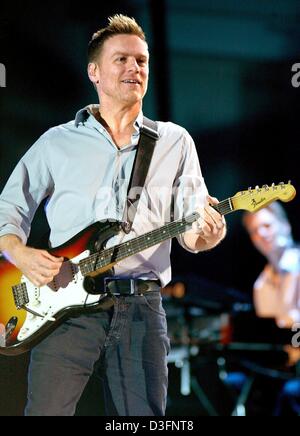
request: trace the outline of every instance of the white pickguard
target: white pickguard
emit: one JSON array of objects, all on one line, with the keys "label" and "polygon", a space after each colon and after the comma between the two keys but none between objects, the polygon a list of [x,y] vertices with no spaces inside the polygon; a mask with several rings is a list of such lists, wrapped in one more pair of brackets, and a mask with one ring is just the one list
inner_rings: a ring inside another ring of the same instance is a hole
[{"label": "white pickguard", "polygon": [[90,252],[86,251],[70,261],[63,264],[61,271],[54,282],[40,288],[35,287],[26,277],[22,276],[22,282],[26,284],[29,299],[29,303],[25,307],[42,316],[38,316],[28,313],[26,319],[18,336],[18,341],[23,341],[29,338],[48,322],[56,322],[55,315],[65,309],[78,306],[87,306],[97,304],[103,296],[88,294],[83,287],[84,278],[77,267],[79,261],[89,256]]}]

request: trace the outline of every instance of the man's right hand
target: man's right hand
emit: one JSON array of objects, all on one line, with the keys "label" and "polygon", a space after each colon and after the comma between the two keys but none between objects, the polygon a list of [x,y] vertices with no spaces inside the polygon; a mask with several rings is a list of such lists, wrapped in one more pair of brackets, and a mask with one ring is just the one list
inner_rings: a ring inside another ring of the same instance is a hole
[{"label": "man's right hand", "polygon": [[0,238],[0,249],[6,258],[12,263],[37,287],[41,287],[50,283],[59,272],[64,259],[53,256],[45,250],[40,250],[25,246],[20,239],[13,235],[8,235]]}]

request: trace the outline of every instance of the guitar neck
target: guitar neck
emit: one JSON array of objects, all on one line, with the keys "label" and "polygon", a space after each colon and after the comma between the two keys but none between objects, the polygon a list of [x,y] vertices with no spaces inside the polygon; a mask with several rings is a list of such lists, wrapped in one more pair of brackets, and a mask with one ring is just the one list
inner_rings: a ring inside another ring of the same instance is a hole
[{"label": "guitar neck", "polygon": [[213,206],[214,209],[218,211],[221,215],[226,215],[236,210],[234,207],[233,203],[232,198],[227,198],[227,199],[222,201],[216,205]]},{"label": "guitar neck", "polygon": [[[191,229],[194,222],[200,218],[200,214],[196,212],[191,215],[183,219],[172,222],[136,238],[108,249],[103,250],[88,257],[84,262],[85,267],[83,273],[95,271],[106,267],[107,265],[114,264],[154,246],[180,235]],[[212,207],[222,215],[226,215],[234,211],[231,198],[229,198]]]}]

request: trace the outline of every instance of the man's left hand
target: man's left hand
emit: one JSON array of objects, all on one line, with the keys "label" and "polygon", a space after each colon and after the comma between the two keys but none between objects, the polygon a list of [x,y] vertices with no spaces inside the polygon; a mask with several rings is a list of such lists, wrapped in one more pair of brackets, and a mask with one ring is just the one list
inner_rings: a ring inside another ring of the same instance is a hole
[{"label": "man's left hand", "polygon": [[208,195],[206,204],[203,210],[199,210],[200,218],[193,224],[191,232],[187,232],[185,236],[185,241],[187,245],[191,248],[201,251],[207,250],[213,248],[220,243],[226,234],[226,225],[225,218],[219,212],[215,210],[212,206],[219,204],[219,200],[215,198]]}]

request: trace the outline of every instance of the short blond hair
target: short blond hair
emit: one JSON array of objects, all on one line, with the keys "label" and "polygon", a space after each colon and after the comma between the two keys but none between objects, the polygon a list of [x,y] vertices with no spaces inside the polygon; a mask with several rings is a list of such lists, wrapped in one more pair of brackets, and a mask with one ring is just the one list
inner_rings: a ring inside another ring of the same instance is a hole
[{"label": "short blond hair", "polygon": [[93,36],[88,46],[88,62],[95,62],[99,57],[105,41],[114,36],[124,34],[133,35],[137,36],[146,42],[146,38],[145,34],[143,30],[134,19],[121,14],[117,14],[108,18],[108,26],[97,31]]}]

